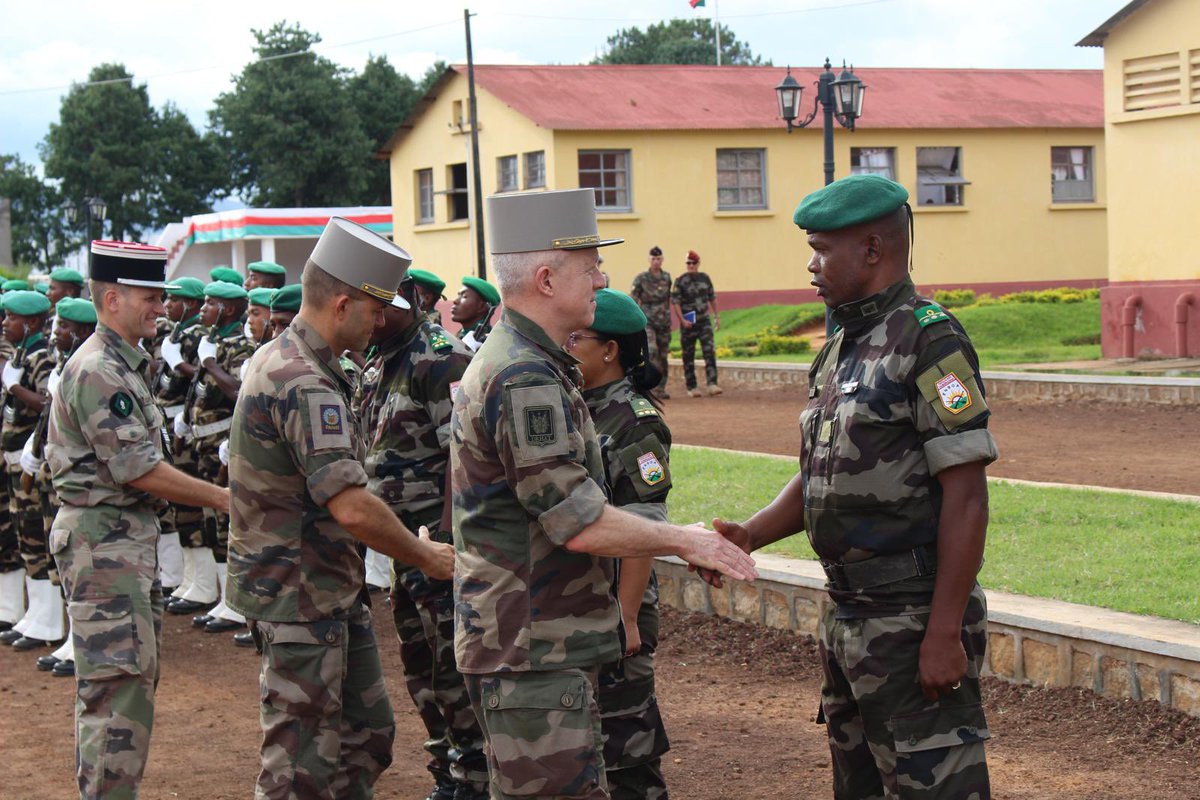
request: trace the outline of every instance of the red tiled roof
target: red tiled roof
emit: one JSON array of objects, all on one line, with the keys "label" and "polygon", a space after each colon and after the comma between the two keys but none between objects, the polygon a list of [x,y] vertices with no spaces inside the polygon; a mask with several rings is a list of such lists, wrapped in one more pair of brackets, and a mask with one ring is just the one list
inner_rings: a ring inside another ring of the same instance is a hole
[{"label": "red tiled roof", "polygon": [[[565,130],[767,129],[780,127],[774,89],[786,72],[780,67],[650,65],[509,66],[476,65],[476,84],[543,128]],[[858,68],[854,71],[867,87],[860,129],[1063,128],[1103,128],[1102,70],[1025,70]],[[792,68],[793,75],[805,88],[803,107],[810,111],[819,68]],[[452,67],[465,76],[465,65]]]}]

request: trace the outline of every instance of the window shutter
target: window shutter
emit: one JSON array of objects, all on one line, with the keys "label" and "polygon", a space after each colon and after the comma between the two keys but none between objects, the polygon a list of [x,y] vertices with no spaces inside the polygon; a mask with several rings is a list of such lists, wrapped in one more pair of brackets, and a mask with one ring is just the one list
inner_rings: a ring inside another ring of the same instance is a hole
[{"label": "window shutter", "polygon": [[1136,111],[1180,105],[1182,101],[1182,77],[1180,52],[1170,53],[1126,60],[1123,65],[1124,111]]}]

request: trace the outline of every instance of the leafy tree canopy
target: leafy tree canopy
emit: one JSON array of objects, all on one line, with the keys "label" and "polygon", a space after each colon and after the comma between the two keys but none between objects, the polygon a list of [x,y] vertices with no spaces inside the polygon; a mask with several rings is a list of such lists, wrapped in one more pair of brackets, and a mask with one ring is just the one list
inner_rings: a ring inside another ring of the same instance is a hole
[{"label": "leafy tree canopy", "polygon": [[[594,64],[716,64],[715,29],[711,19],[701,17],[690,19],[673,19],[651,25],[644,31],[636,27],[619,30],[615,35],[608,37],[606,52],[594,60]],[[720,26],[722,63],[741,65],[771,65],[752,53],[747,43],[739,41],[727,26]]]},{"label": "leafy tree canopy", "polygon": [[48,269],[57,266],[62,256],[69,248],[70,232],[66,230],[60,206],[62,197],[55,188],[42,180],[32,165],[26,164],[14,155],[0,155],[0,196],[11,200],[13,258],[16,264],[39,265]]}]

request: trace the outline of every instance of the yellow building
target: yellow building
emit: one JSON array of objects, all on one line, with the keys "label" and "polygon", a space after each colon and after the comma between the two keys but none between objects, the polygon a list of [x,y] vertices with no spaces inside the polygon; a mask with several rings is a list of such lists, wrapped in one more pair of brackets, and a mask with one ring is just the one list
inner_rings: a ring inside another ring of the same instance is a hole
[{"label": "yellow building", "polygon": [[[823,142],[820,124],[788,134],[779,118],[773,89],[785,73],[779,67],[592,66],[476,66],[482,193],[596,187],[601,236],[624,237],[627,244],[603,251],[612,286],[625,290],[646,264],[649,247],[662,246],[668,271],[681,273],[687,250],[696,250],[719,291],[721,308],[815,300],[805,268],[810,252],[791,219],[799,199],[823,183]],[[1100,71],[855,69],[867,87],[864,112],[854,133],[838,128],[835,134],[835,175],[878,171],[907,186],[916,212],[915,279],[922,287],[969,287],[994,293],[1034,287],[1103,285],[1106,274],[1104,139]],[[415,264],[439,273],[451,285],[476,270],[467,78],[464,67],[450,67],[389,144],[395,239],[413,252]],[[794,70],[809,103],[819,69]]]},{"label": "yellow building", "polygon": [[1103,349],[1105,356],[1200,356],[1200,258],[1197,254],[1196,235],[1200,206],[1197,193],[1200,182],[1200,3],[1195,0],[1134,0],[1078,44],[1104,47],[1105,142],[1110,204],[1108,219],[1108,287],[1102,290]]}]

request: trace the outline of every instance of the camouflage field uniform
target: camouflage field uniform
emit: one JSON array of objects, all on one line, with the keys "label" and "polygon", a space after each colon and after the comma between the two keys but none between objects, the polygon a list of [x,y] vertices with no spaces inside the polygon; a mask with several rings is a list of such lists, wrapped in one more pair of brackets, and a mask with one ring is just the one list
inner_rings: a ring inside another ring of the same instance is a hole
[{"label": "camouflage field uniform", "polygon": [[709,276],[703,272],[686,272],[676,279],[671,291],[671,301],[679,305],[681,315],[694,311],[696,318],[691,328],[680,326],[681,352],[685,382],[688,391],[697,387],[694,363],[696,341],[699,341],[705,366],[706,385],[717,385],[717,371],[712,322],[708,305],[715,300],[715,291]]},{"label": "camouflage field uniform", "polygon": [[[57,495],[53,487],[49,463],[45,459],[49,424],[53,400],[52,396],[43,408],[31,436],[33,443],[31,449],[32,455],[41,462],[38,472],[32,479],[38,496],[43,529],[46,533],[47,541],[60,505]],[[47,392],[53,383],[61,383],[62,372],[69,354],[58,354],[54,363],[54,367],[47,379]],[[51,556],[49,566],[49,579],[56,585],[61,584],[56,564]],[[57,393],[57,385],[52,393]]]},{"label": "camouflage field uniform", "polygon": [[[230,437],[229,424],[232,419],[235,402],[227,397],[211,374],[201,368],[194,378],[189,396],[190,402],[185,420],[191,427],[193,438],[191,445],[191,458],[199,479],[221,486],[228,486],[226,471],[220,461],[219,450],[221,443]],[[217,346],[216,363],[237,381],[242,365],[255,353],[255,346],[243,333],[242,322],[238,320],[227,324],[215,332]],[[217,563],[225,563],[230,522],[225,514],[205,508],[202,512],[204,545],[212,548]],[[206,426],[212,426],[209,433],[205,433]]]},{"label": "camouflage field uniform", "polygon": [[[45,580],[50,577],[51,559],[47,544],[47,533],[41,513],[41,502],[35,484],[31,481],[22,482],[23,472],[20,465],[21,452],[37,424],[40,412],[19,399],[14,392],[8,391],[3,409],[3,425],[0,434],[0,447],[4,454],[9,500],[9,516],[17,537],[19,550],[28,580]],[[24,341],[21,348],[23,355],[21,362],[15,366],[23,371],[18,385],[39,395],[45,395],[47,380],[54,366],[54,355],[41,331]]]},{"label": "camouflage field uniform", "polygon": [[662,379],[658,388],[665,388],[667,380],[667,362],[670,346],[671,328],[670,300],[672,293],[672,278],[666,270],[661,270],[657,277],[650,269],[640,273],[635,277],[629,294],[638,304],[646,315],[648,322],[647,330],[650,362],[659,369]]},{"label": "camouflage field uniform", "polygon": [[231,529],[226,604],[247,617],[262,654],[260,686],[263,738],[256,798],[370,798],[375,781],[391,762],[395,728],[364,592],[364,564],[358,541],[340,527],[325,506],[328,501],[350,487],[368,484],[362,462],[366,447],[351,402],[353,390],[335,354],[308,323],[298,316],[280,336],[261,347],[241,389],[230,438]]},{"label": "camouflage field uniform", "polygon": [[618,609],[612,595],[613,560],[569,551],[564,545],[602,515],[606,503],[603,462],[590,415],[578,388],[581,379],[574,359],[532,322],[510,308],[472,361],[455,396],[451,449],[454,501],[456,656],[487,739],[493,799],[517,796],[607,798],[601,727],[596,697],[599,666],[619,659]]},{"label": "camouflage field uniform", "polygon": [[[472,355],[465,345],[425,319],[419,319],[380,346],[367,365],[360,394],[360,414],[370,438],[366,463],[370,492],[383,499],[413,533],[426,524],[436,541],[451,542],[451,532],[439,530],[447,481],[451,410],[451,387],[458,385]],[[454,659],[454,627],[452,581],[433,580],[418,569],[396,564],[391,596],[394,621],[399,638],[406,685],[429,735],[424,747],[432,756],[427,766],[439,785],[453,790],[455,784],[466,784],[486,797],[488,777],[482,733]]]},{"label": "camouflage field uniform", "polygon": [[55,556],[67,600],[72,630],[77,688],[76,713],[76,755],[79,785],[82,798],[135,798],[147,758],[154,713],[154,697],[159,675],[159,656],[163,600],[157,576],[157,542],[161,502],[128,486],[163,461],[161,430],[163,420],[148,384],[149,355],[101,324],[68,361],[53,401],[46,453],[61,506],[50,534],[50,550]]},{"label": "camouflage field uniform", "polygon": [[[9,513],[10,495],[7,479],[0,481],[0,572],[9,572],[23,569],[24,565],[20,555],[16,528]],[[16,347],[0,335],[0,368],[16,356]]]},{"label": "camouflage field uniform", "polygon": [[[656,698],[653,656],[659,639],[658,584],[652,571],[637,617],[642,646],[636,654],[605,666],[600,673],[599,703],[605,740],[604,758],[610,793],[614,800],[665,800],[668,795],[661,769],[661,757],[670,747]],[[613,505],[652,520],[667,521],[666,497],[672,484],[669,468],[670,432],[653,405],[635,391],[627,378],[584,392],[584,398],[591,413],[602,450],[607,482]],[[617,585],[622,579],[618,563]]]},{"label": "camouflage field uniform", "polygon": [[[175,435],[172,423],[177,415],[185,412],[188,393],[191,381],[161,360],[161,346],[163,337],[159,337],[154,353],[158,379],[154,385],[155,399],[167,421],[167,430],[170,437],[174,467],[196,478],[197,473],[193,449]],[[172,504],[168,517],[180,536],[180,544],[184,547],[205,547],[203,533],[204,512],[197,507]],[[198,314],[193,316],[172,327],[164,334],[179,343],[184,363],[197,367],[197,347],[207,329],[199,324]]]},{"label": "camouflage field uniform", "polygon": [[969,667],[960,687],[939,701],[926,701],[917,678],[919,652],[932,601],[942,489],[935,475],[947,467],[997,458],[995,443],[986,427],[989,416],[973,347],[958,321],[919,295],[907,279],[875,295],[834,309],[833,320],[840,326],[814,361],[809,376],[810,400],[801,417],[806,531],[830,578],[831,605],[821,624],[820,643],[824,672],[821,708],[830,733],[836,798],[988,798],[989,786],[983,744],[989,735],[980,701],[979,675],[986,643],[986,612],[982,590],[977,585],[964,614],[962,637]]}]

